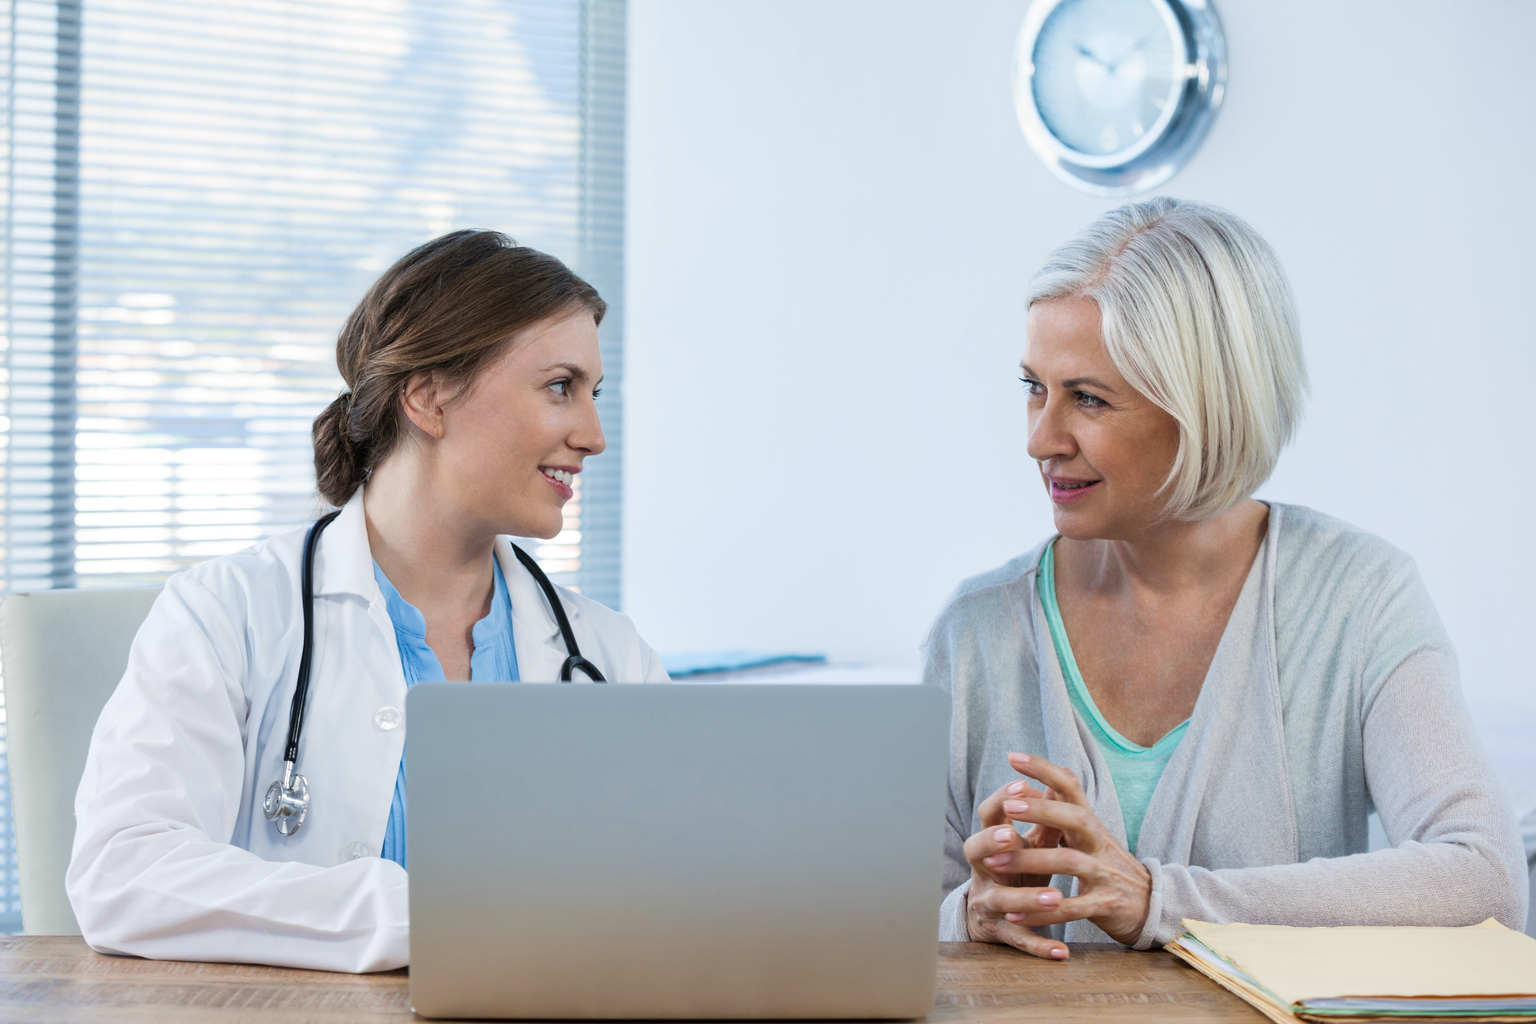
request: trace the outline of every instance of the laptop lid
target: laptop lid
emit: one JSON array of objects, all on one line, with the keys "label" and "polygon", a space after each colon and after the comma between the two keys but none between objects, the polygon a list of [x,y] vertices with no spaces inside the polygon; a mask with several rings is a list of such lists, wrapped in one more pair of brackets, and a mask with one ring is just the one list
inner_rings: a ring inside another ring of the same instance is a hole
[{"label": "laptop lid", "polygon": [[949,696],[937,688],[908,685],[483,685],[422,683],[410,689],[407,704],[412,1007],[422,1016],[569,1019],[909,1018],[927,1013],[934,997],[948,747]]}]

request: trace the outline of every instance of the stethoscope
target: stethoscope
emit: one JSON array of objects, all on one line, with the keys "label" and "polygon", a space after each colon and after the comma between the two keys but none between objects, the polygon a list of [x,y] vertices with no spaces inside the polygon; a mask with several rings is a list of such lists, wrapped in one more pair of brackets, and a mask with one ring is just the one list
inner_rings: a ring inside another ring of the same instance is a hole
[{"label": "stethoscope", "polygon": [[[337,510],[317,520],[312,526],[306,539],[301,572],[301,588],[303,611],[303,641],[295,691],[291,707],[284,757],[284,769],[281,781],[274,781],[267,791],[263,805],[266,818],[276,822],[277,831],[285,837],[294,835],[305,820],[310,801],[309,786],[304,776],[296,772],[299,744],[306,706],[312,659],[313,609],[313,564],[315,551],[320,534],[341,512]],[[562,603],[549,579],[534,559],[518,546],[511,546],[519,561],[534,577],[551,605],[568,654],[560,669],[560,682],[571,682],[574,671],[580,669],[595,683],[606,683],[601,671],[581,654]]]}]

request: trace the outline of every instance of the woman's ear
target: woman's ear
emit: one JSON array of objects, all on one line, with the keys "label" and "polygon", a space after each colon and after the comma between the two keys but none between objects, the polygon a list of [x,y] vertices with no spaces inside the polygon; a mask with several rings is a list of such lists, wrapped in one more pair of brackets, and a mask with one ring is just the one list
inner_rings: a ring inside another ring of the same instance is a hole
[{"label": "woman's ear", "polygon": [[403,411],[412,424],[437,440],[441,440],[445,433],[443,409],[445,397],[443,379],[437,371],[419,371],[410,375],[402,386],[400,399]]}]

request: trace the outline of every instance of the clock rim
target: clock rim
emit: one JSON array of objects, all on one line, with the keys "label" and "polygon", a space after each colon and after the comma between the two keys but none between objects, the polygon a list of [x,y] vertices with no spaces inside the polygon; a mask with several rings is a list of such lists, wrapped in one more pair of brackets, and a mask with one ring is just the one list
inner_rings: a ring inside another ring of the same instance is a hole
[{"label": "clock rim", "polygon": [[[1212,0],[1148,0],[1162,11],[1174,14],[1180,30],[1174,41],[1176,47],[1182,39],[1186,57],[1185,78],[1166,123],[1156,135],[1150,130],[1135,145],[1112,154],[1098,155],[1081,153],[1062,142],[1046,126],[1035,103],[1033,88],[1033,52],[1040,30],[1051,13],[1066,0],[1035,0],[1025,15],[1015,47],[1013,82],[1016,114],[1024,135],[1035,153],[1054,175],[1081,191],[1104,196],[1124,196],[1146,191],[1168,180],[1184,166],[1206,137],[1224,98],[1227,69],[1225,36]],[[1141,145],[1140,153],[1125,155]]]}]

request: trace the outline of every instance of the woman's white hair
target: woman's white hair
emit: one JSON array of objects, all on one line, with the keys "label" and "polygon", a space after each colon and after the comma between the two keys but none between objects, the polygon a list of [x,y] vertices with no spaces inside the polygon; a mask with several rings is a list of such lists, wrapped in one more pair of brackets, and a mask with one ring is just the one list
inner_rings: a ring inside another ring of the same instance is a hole
[{"label": "woman's white hair", "polygon": [[1029,285],[1028,303],[1082,296],[1098,304],[1106,351],[1124,379],[1176,420],[1181,443],[1164,489],[1168,495],[1167,518],[1199,521],[1217,516],[1251,495],[1270,475],[1299,418],[1308,385],[1293,298],[1283,270],[1272,248],[1244,220],[1213,206],[1161,197],[1113,209],[1053,251]]}]

